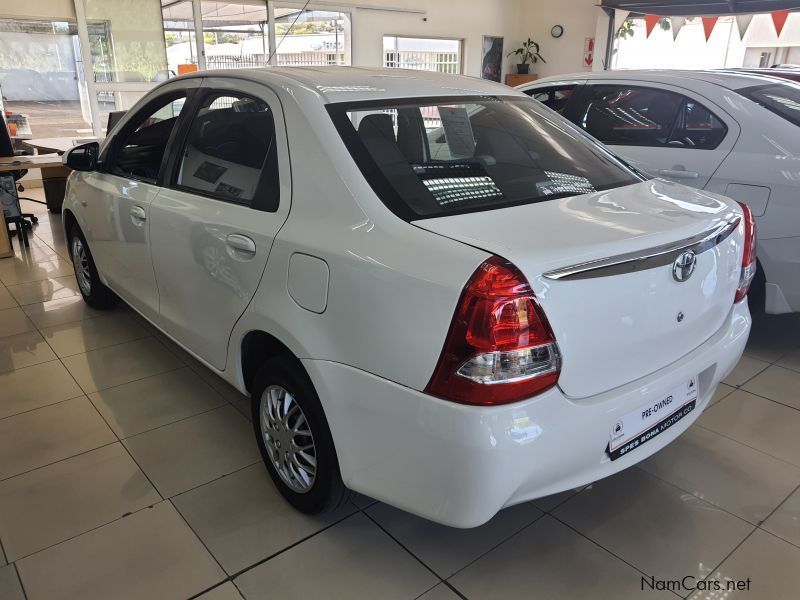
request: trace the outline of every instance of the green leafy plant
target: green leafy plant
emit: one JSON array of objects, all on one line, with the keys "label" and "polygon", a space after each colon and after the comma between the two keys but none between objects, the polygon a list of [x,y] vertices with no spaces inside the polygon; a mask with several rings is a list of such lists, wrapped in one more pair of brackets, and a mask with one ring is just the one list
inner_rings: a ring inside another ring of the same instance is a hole
[{"label": "green leafy plant", "polygon": [[620,39],[624,39],[634,36],[633,23],[632,19],[626,19],[622,24],[616,33],[616,38]]},{"label": "green leafy plant", "polygon": [[539,61],[546,63],[546,61],[540,53],[540,45],[529,38],[521,46],[508,54],[509,57],[514,55],[518,56],[522,65],[529,64],[535,64]]}]

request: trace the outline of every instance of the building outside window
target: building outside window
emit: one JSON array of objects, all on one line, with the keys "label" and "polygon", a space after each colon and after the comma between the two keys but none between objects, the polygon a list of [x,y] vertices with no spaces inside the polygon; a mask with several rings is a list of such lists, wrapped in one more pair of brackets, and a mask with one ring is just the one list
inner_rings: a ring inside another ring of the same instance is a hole
[{"label": "building outside window", "polygon": [[443,73],[456,74],[462,74],[462,41],[457,39],[418,38],[399,36],[384,36],[383,40],[384,56],[383,64],[387,67],[434,71]]},{"label": "building outside window", "polygon": [[75,136],[89,135],[91,131],[91,120],[82,85],[83,75],[80,59],[80,46],[75,22],[63,21],[0,19],[0,88],[5,110],[10,113],[9,122],[15,138]]}]

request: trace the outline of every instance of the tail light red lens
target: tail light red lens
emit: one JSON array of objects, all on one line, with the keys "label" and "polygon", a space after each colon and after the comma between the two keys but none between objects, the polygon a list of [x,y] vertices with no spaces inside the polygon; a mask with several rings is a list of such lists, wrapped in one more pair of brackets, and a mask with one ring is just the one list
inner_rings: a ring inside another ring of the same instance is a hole
[{"label": "tail light red lens", "polygon": [[750,209],[747,205],[740,202],[739,204],[743,210],[744,244],[744,248],[739,285],[737,289],[734,302],[739,302],[747,296],[748,291],[756,272],[757,264],[756,244],[757,240],[755,220]]},{"label": "tail light red lens", "polygon": [[425,389],[426,393],[448,400],[472,405],[494,405],[510,403],[531,397],[555,385],[560,374],[560,358],[554,334],[527,280],[513,264],[497,257],[492,257],[478,267],[463,291],[438,363],[431,379]]}]

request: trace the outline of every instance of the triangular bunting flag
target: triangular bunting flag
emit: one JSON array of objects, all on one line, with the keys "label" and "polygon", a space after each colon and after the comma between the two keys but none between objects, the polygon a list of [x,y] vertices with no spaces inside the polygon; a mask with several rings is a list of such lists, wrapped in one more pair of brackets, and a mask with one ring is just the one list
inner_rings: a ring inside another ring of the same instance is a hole
[{"label": "triangular bunting flag", "polygon": [[675,41],[680,31],[686,22],[686,18],[680,17],[671,17],[670,19],[672,32],[673,36],[673,41]]},{"label": "triangular bunting flag", "polygon": [[718,17],[701,17],[702,23],[707,43],[718,19]]},{"label": "triangular bunting flag", "polygon": [[646,25],[646,36],[649,38],[656,25],[657,25],[660,19],[659,15],[645,14],[644,18]]},{"label": "triangular bunting flag", "polygon": [[736,15],[735,18],[738,30],[740,37],[742,41],[753,19],[754,15],[750,14],[751,15]]},{"label": "triangular bunting flag", "polygon": [[780,37],[782,31],[789,15],[790,11],[789,10],[771,11],[772,20],[777,34]]},{"label": "triangular bunting flag", "polygon": [[628,17],[630,15],[630,11],[620,10],[618,9],[614,11],[614,31],[617,32]]}]

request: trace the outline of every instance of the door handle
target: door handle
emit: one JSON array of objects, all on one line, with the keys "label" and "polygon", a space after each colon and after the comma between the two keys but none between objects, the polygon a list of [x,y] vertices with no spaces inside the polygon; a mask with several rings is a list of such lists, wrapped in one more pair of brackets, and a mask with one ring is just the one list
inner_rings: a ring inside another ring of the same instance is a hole
[{"label": "door handle", "polygon": [[684,169],[679,169],[663,169],[658,171],[659,175],[670,178],[683,179],[695,179],[699,178],[699,173],[694,171],[688,171]]},{"label": "door handle", "polygon": [[147,216],[146,212],[142,207],[138,206],[132,206],[130,210],[130,215],[132,220],[136,225],[140,225],[147,220]]},{"label": "door handle", "polygon": [[256,252],[256,245],[253,239],[241,234],[232,233],[226,237],[226,245],[232,250],[247,254],[254,255]]}]

